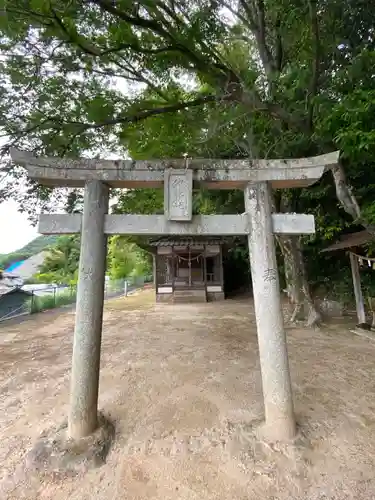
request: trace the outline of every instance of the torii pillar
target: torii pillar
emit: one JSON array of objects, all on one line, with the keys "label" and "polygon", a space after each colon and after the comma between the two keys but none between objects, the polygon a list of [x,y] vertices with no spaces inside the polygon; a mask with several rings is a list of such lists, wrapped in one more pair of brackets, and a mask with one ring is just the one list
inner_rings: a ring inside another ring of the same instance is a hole
[{"label": "torii pillar", "polygon": [[70,437],[77,439],[91,434],[97,427],[97,415],[102,325],[107,245],[107,238],[104,231],[105,216],[108,212],[109,194],[108,186],[97,180],[91,180],[86,182],[84,190],[84,206],[81,231],[81,244],[79,266],[79,278],[77,288],[75,325],[72,362],[70,404],[68,422],[68,432]]},{"label": "torii pillar", "polygon": [[293,437],[296,432],[290,374],[288,360],[286,337],[283,320],[278,272],[272,223],[270,185],[266,182],[248,185],[245,190],[245,208],[249,218],[250,225],[248,238],[254,301],[258,337],[258,341],[266,423],[264,429],[266,438],[272,440],[287,440]]},{"label": "torii pillar", "polygon": [[[184,159],[147,162],[50,158],[34,156],[28,152],[11,150],[12,160],[27,168],[30,178],[50,186],[85,187],[84,214],[40,216],[39,231],[44,234],[82,233],[71,385],[71,396],[68,428],[70,437],[79,439],[88,435],[96,429],[105,266],[106,236],[113,234],[208,236],[223,236],[248,235],[249,246],[265,411],[265,436],[272,440],[287,440],[293,437],[296,430],[282,310],[274,240],[274,234],[311,234],[315,232],[313,215],[293,214],[272,214],[270,190],[274,188],[295,188],[308,186],[320,179],[326,169],[338,164],[339,151],[311,158],[271,160],[190,160],[188,170]],[[165,187],[165,215],[106,215],[108,207],[108,186],[118,188]],[[192,194],[193,184],[210,189],[244,189],[246,213],[242,215],[192,215]]]}]

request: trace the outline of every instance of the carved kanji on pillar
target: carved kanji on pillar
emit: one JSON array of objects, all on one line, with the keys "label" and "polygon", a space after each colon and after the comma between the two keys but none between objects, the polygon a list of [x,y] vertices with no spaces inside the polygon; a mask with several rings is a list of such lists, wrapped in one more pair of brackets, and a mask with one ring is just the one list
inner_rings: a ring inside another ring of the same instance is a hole
[{"label": "carved kanji on pillar", "polygon": [[166,218],[171,221],[192,221],[192,200],[193,178],[193,174],[192,170],[178,170],[170,169],[165,171],[164,190],[164,206]]}]

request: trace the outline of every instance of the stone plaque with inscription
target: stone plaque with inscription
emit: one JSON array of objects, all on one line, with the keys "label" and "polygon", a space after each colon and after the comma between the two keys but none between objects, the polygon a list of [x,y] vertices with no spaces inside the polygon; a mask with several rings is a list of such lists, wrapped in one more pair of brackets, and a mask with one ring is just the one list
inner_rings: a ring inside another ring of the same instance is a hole
[{"label": "stone plaque with inscription", "polygon": [[182,170],[170,169],[165,171],[164,186],[164,208],[167,219],[171,221],[192,221],[192,204],[193,182],[193,174],[192,170]]}]

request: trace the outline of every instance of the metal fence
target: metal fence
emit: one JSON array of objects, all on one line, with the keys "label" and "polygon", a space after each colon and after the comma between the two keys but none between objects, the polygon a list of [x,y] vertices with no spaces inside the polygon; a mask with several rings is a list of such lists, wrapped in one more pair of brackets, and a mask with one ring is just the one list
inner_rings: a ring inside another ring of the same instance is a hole
[{"label": "metal fence", "polygon": [[[32,314],[46,310],[75,304],[76,300],[77,289],[76,285],[26,285],[18,289],[19,293],[5,294],[0,297],[0,322],[20,316]],[[126,296],[131,294],[136,290],[153,281],[153,276],[143,276],[141,277],[131,277],[127,279],[115,280],[106,280],[104,293],[105,299],[121,296]]]}]

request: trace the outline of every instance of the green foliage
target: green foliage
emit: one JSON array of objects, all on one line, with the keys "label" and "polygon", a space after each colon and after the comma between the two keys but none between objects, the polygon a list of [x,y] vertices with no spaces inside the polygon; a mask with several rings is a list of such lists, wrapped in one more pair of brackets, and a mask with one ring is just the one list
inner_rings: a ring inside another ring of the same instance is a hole
[{"label": "green foliage", "polygon": [[34,255],[52,246],[57,242],[58,236],[52,235],[41,235],[34,239],[23,247],[17,251],[20,253],[23,253],[31,255]]},{"label": "green foliage", "polygon": [[[225,0],[108,1],[13,0],[3,2],[0,22],[2,55],[0,78],[0,126],[9,138],[9,143],[41,153],[71,156],[86,155],[128,154],[135,159],[181,157],[186,153],[192,157],[250,158],[255,157],[300,157],[323,153],[338,148],[342,151],[342,161],[362,211],[363,221],[373,223],[375,210],[374,124],[375,92],[373,73],[375,43],[373,33],[375,13],[365,2],[333,0],[323,2],[279,0],[237,2]],[[332,179],[327,173],[320,184],[309,189],[274,193],[278,207],[287,204],[291,210],[315,214],[317,224],[317,235],[304,241],[313,283],[323,282],[324,276],[337,276],[335,258],[321,256],[320,249],[344,230],[358,227],[338,203]],[[194,213],[243,213],[243,193],[234,191],[209,193],[201,191],[194,195]],[[158,213],[163,211],[162,191],[133,190],[120,194],[115,213]],[[27,211],[34,212],[37,205],[47,206],[52,192],[31,182],[25,195],[18,194],[17,185],[25,179],[21,170],[5,165],[13,175],[12,182],[0,191],[0,196],[16,196]],[[125,274],[138,261],[131,245],[142,240],[133,238],[110,244],[113,273]],[[59,268],[64,268],[62,279],[74,279],[74,257],[68,266],[60,260]],[[58,268],[51,263],[46,273],[56,273]]]},{"label": "green foliage", "polygon": [[[72,236],[64,236],[58,237],[54,246],[50,247],[42,265],[39,268],[39,272],[33,277],[32,282],[37,283],[51,283],[73,285],[77,284],[80,249],[80,239],[78,235]],[[108,272],[112,279],[122,279],[128,277],[137,277],[152,273],[151,258],[149,254],[140,248],[128,238],[124,237],[115,236],[109,239],[107,264],[108,268]]]},{"label": "green foliage", "polygon": [[113,213],[134,214],[156,214],[164,213],[163,189],[134,189],[132,190],[120,191],[117,204],[113,206]]},{"label": "green foliage", "polygon": [[77,281],[80,250],[80,243],[79,236],[76,235],[72,236],[62,236],[58,238],[55,245],[49,249],[48,253],[45,258],[43,263],[39,268],[38,273],[34,276],[35,282],[44,283],[75,284]]},{"label": "green foliage", "polygon": [[115,280],[146,275],[152,273],[151,256],[147,254],[147,252],[138,247],[135,243],[130,242],[128,237],[114,236],[109,240],[108,259],[108,268],[110,277]]},{"label": "green foliage", "polygon": [[40,296],[34,295],[30,301],[30,310],[31,314],[40,312],[45,310],[52,309],[66,305],[75,303],[76,299],[76,287],[62,291],[60,290],[56,291],[56,294],[51,294]]}]

